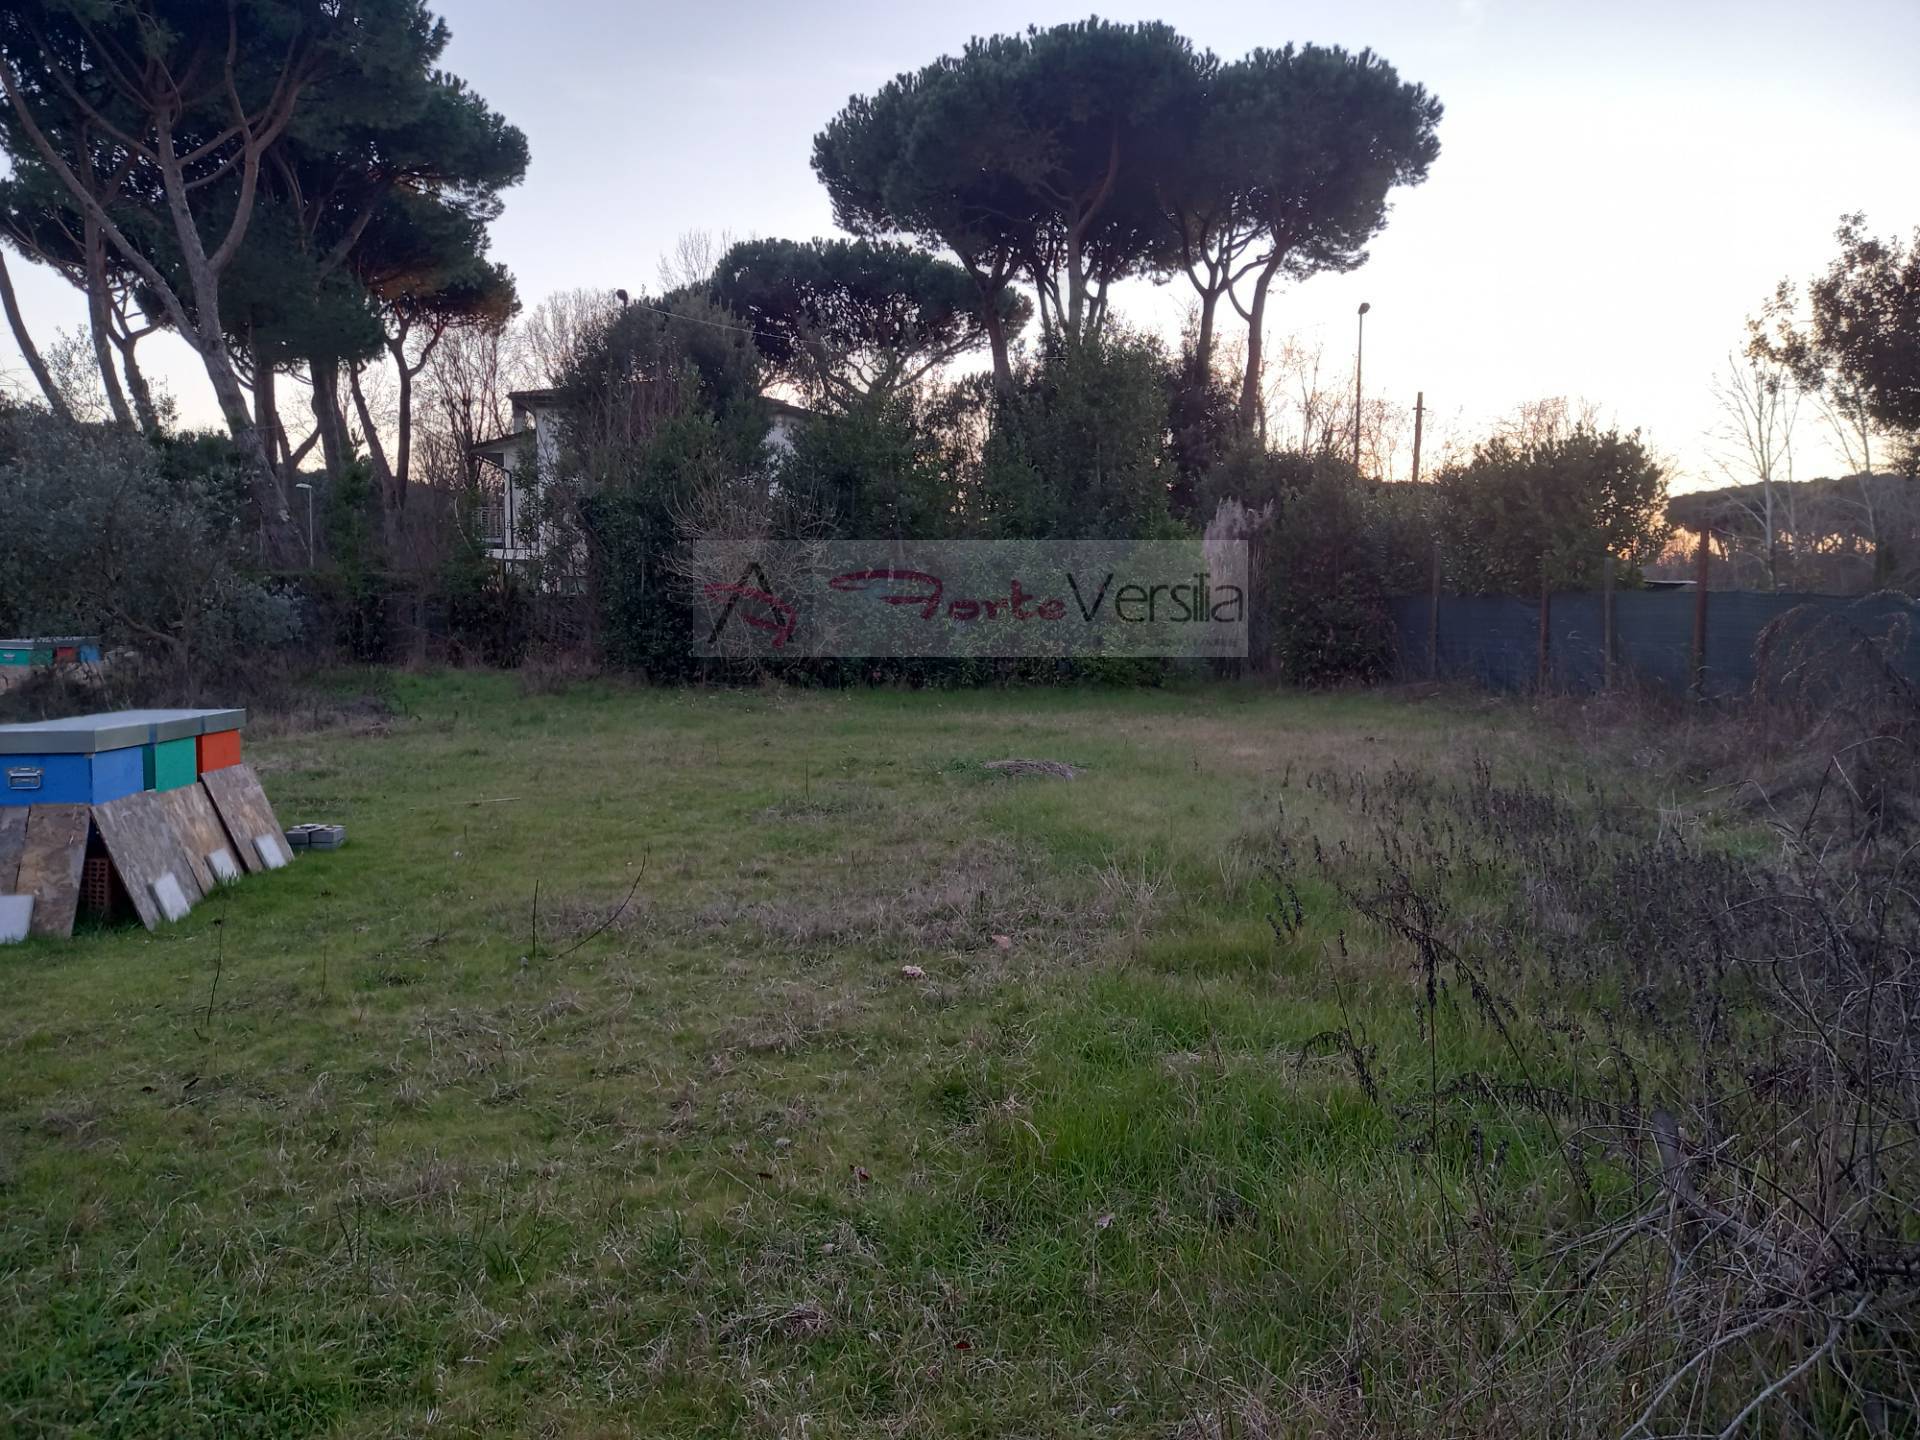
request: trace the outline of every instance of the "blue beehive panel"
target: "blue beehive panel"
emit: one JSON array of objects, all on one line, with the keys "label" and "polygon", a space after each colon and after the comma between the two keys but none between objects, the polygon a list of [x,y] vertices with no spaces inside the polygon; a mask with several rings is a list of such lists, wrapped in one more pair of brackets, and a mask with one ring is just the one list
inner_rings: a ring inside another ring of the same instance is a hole
[{"label": "blue beehive panel", "polygon": [[0,806],[26,806],[40,804],[100,804],[141,791],[144,787],[144,746],[134,745],[89,754],[68,752],[35,753],[7,753],[0,756]]}]

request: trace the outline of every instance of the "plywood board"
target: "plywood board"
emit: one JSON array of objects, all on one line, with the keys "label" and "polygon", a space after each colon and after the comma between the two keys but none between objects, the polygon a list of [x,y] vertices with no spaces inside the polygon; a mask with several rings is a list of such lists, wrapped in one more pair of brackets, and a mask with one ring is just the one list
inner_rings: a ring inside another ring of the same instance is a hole
[{"label": "plywood board", "polygon": [[202,894],[187,859],[187,847],[174,828],[164,794],[143,792],[95,807],[92,815],[122,884],[144,925],[151,930],[170,917],[155,896],[155,886],[170,876],[190,907]]},{"label": "plywood board", "polygon": [[161,792],[161,801],[168,813],[175,833],[181,841],[188,865],[201,894],[211,894],[221,884],[221,878],[213,869],[212,854],[229,848],[229,839],[208,795],[198,784]]},{"label": "plywood board", "polygon": [[220,817],[232,842],[232,852],[249,872],[258,873],[269,868],[259,855],[255,842],[260,835],[270,833],[279,836],[282,831],[256,775],[249,764],[243,763],[206,773],[200,780]]},{"label": "plywood board", "polygon": [[0,807],[0,893],[14,893],[26,832],[29,812],[27,807]]},{"label": "plywood board", "polygon": [[16,884],[16,892],[35,896],[31,934],[70,937],[78,908],[82,871],[90,828],[88,805],[34,805],[28,812],[28,823]]}]

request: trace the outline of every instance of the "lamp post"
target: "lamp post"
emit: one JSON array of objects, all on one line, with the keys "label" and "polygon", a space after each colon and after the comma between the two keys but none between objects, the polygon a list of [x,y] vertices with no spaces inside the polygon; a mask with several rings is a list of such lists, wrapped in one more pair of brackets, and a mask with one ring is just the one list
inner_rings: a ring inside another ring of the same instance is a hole
[{"label": "lamp post", "polygon": [[1360,468],[1362,423],[1361,416],[1362,390],[1362,364],[1364,341],[1364,318],[1371,308],[1369,302],[1362,302],[1358,308],[1358,327],[1356,344],[1355,407],[1353,426],[1353,464],[1357,476]]},{"label": "lamp post", "polygon": [[309,570],[315,569],[314,522],[313,499],[313,485],[308,482],[296,482],[295,489],[306,492],[307,504],[307,542]]}]

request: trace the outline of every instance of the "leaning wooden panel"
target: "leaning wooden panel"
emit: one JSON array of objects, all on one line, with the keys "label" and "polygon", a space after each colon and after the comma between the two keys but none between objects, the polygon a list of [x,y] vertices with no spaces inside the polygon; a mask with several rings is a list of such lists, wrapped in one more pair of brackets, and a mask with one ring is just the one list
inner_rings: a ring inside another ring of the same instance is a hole
[{"label": "leaning wooden panel", "polygon": [[187,847],[174,828],[162,792],[141,792],[94,808],[94,818],[116,871],[143,924],[151,930],[170,918],[154,887],[170,896],[169,880],[178,888],[187,907],[201,898],[202,892],[187,859]]},{"label": "leaning wooden panel", "polygon": [[78,909],[82,873],[90,827],[90,807],[74,803],[30,806],[17,877],[18,892],[35,896],[31,934],[61,937],[70,937]]},{"label": "leaning wooden panel", "polygon": [[17,878],[27,827],[29,809],[22,807],[0,807],[0,894],[17,894],[15,882]]},{"label": "leaning wooden panel", "polygon": [[175,832],[182,844],[187,862],[201,893],[210,895],[221,883],[214,871],[209,857],[215,852],[229,847],[228,836],[206,792],[195,784],[159,793]]},{"label": "leaning wooden panel", "polygon": [[279,839],[283,832],[252,767],[245,762],[205,773],[199,780],[210,797],[230,837],[234,854],[249,873],[259,873],[269,868],[260,858],[255,845],[259,837],[267,834]]}]

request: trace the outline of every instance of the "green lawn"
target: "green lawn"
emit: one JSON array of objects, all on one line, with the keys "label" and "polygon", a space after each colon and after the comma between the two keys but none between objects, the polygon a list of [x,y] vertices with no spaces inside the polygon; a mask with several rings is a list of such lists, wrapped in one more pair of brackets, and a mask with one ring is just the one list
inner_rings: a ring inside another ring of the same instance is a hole
[{"label": "green lawn", "polygon": [[[1337,842],[1370,823],[1300,781],[1320,769],[1463,768],[1477,752],[1550,783],[1572,766],[1512,708],[1218,688],[1175,692],[711,693],[590,686],[530,698],[507,676],[401,679],[397,713],[249,740],[280,819],[344,821],[349,846],[246,882],[160,935],[119,928],[0,953],[0,1432],[97,1435],[1240,1435],[1262,1414],[1281,1432],[1302,1388],[1339,1382],[1341,1348],[1363,1317],[1420,1320],[1405,1254],[1429,1214],[1394,1105],[1419,1094],[1427,1063],[1408,958],[1303,879],[1303,924],[1276,939],[1271,863],[1283,827]],[[1359,1014],[1397,1093],[1369,1102],[1344,1058],[1308,1041]],[[1079,779],[1007,778],[980,765],[1013,756],[1082,765]],[[1514,1204],[1554,1204],[1520,1169]]]}]

